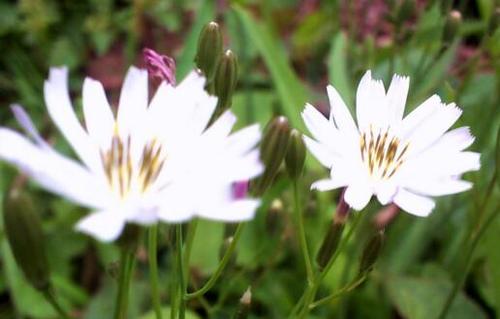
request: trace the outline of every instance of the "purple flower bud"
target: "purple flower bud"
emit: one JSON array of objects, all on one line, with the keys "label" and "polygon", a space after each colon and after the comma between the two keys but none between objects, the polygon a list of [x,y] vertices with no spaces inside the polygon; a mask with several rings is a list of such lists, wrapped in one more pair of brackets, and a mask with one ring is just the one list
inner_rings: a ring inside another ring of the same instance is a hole
[{"label": "purple flower bud", "polygon": [[175,75],[176,67],[174,59],[168,56],[159,54],[155,51],[148,48],[143,48],[143,57],[150,77],[156,77],[163,81],[165,81],[169,84],[174,86],[176,84],[176,80]]}]

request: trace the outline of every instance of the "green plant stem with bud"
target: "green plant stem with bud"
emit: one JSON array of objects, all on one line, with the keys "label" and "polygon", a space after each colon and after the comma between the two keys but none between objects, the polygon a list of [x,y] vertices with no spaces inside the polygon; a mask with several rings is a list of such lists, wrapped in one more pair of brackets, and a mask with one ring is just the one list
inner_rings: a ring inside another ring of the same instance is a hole
[{"label": "green plant stem with bud", "polygon": [[300,246],[304,261],[306,269],[307,279],[308,283],[311,283],[314,275],[310,256],[305,233],[300,199],[299,192],[299,179],[296,179],[293,183],[294,212],[296,221],[297,233],[299,237]]},{"label": "green plant stem with bud", "polygon": [[54,294],[51,290],[50,287],[49,289],[45,289],[43,292],[45,299],[49,302],[56,312],[61,318],[66,319],[70,318],[58,302]]},{"label": "green plant stem with bud", "polygon": [[127,315],[129,296],[129,289],[132,275],[135,263],[135,250],[122,248],[121,252],[120,261],[120,266],[118,287],[117,300],[116,299],[114,318],[117,319],[126,319]]},{"label": "green plant stem with bud", "polygon": [[[317,272],[315,276],[311,285],[308,285],[303,295],[300,299],[298,305],[294,309],[289,317],[290,318],[306,318],[311,308],[310,307],[315,297],[316,293],[325,277],[333,265],[340,253],[346,246],[350,238],[359,224],[359,222],[361,219],[360,214],[355,214],[357,215],[353,215],[353,221],[351,226],[349,230],[345,236],[340,243],[338,248],[331,258],[328,263],[325,267],[322,272]],[[302,308],[297,316],[296,312],[301,308]]]},{"label": "green plant stem with bud", "polygon": [[156,318],[158,319],[162,319],[161,303],[160,300],[158,284],[158,276],[157,253],[158,227],[158,225],[154,225],[149,228],[148,234],[148,254],[149,264],[150,280],[152,300],[153,305]]},{"label": "green plant stem with bud", "polygon": [[212,288],[230,260],[238,242],[244,228],[245,223],[240,223],[237,227],[235,232],[233,236],[233,239],[230,244],[218,266],[216,270],[205,284],[198,290],[194,292],[186,294],[184,298],[187,300],[199,297],[203,295],[207,292]]}]

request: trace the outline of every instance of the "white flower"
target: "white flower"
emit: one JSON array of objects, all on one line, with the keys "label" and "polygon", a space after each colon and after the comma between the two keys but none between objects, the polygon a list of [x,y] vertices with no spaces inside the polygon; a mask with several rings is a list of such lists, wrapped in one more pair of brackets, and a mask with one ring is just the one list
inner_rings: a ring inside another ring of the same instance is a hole
[{"label": "white flower", "polygon": [[17,120],[35,143],[11,129],[0,127],[0,158],[17,166],[43,187],[76,203],[94,209],[92,213],[81,220],[76,228],[103,241],[111,241],[118,237],[126,223],[151,224],[160,220],[168,222],[182,222],[196,216],[225,221],[237,221],[251,219],[259,203],[256,199],[240,199],[233,196],[233,183],[252,178],[261,173],[263,165],[258,161],[259,153],[254,148],[260,138],[260,131],[257,125],[229,134],[237,118],[228,110],[210,128],[205,129],[215,108],[216,98],[210,96],[203,90],[205,80],[193,72],[177,87],[162,83],[148,106],[148,76],[146,71],[131,67],[127,74],[121,93],[116,118],[112,112],[101,83],[86,77],[83,86],[83,110],[85,129],[79,122],[72,107],[67,86],[67,68],[52,68],[44,87],[45,102],[50,116],[82,162],[75,161],[58,153],[42,140],[30,119],[18,105],[13,107]]},{"label": "white flower", "polygon": [[357,126],[339,94],[331,85],[327,87],[331,107],[329,119],[325,117],[311,105],[306,105],[302,115],[305,122],[314,139],[305,137],[306,146],[322,164],[331,170],[330,178],[313,183],[311,187],[323,191],[346,186],[345,200],[353,209],[360,210],[367,205],[372,195],[376,195],[380,203],[384,205],[392,202],[409,213],[420,216],[428,216],[436,204],[430,197],[451,194],[465,191],[473,185],[469,182],[459,179],[464,172],[480,169],[479,154],[463,150],[472,144],[474,140],[467,127],[463,127],[447,131],[461,115],[461,110],[454,104],[443,104],[437,95],[431,96],[403,119],[403,114],[409,86],[409,78],[394,75],[387,93],[381,81],[372,79],[370,70],[361,79],[356,96],[356,108]]}]

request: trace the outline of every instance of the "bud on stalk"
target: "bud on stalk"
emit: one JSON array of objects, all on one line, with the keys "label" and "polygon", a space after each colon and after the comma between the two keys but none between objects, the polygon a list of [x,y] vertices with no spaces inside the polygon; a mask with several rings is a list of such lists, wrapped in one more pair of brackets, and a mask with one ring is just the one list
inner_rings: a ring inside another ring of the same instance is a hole
[{"label": "bud on stalk", "polygon": [[48,291],[50,284],[50,272],[46,255],[44,238],[40,219],[29,197],[21,192],[17,189],[13,189],[8,192],[5,200],[4,209],[4,226],[7,238],[16,262],[23,272],[26,278],[31,285],[38,290],[43,291]]},{"label": "bud on stalk", "polygon": [[255,181],[254,190],[257,195],[262,195],[272,182],[277,173],[280,166],[286,154],[289,142],[290,134],[290,129],[288,121],[285,117],[279,116],[270,122],[261,143],[260,152],[261,159],[265,167],[264,173]]},{"label": "bud on stalk", "polygon": [[384,242],[385,236],[383,231],[378,231],[368,242],[363,251],[360,263],[360,267],[359,272],[360,274],[364,274],[371,271],[379,255]]},{"label": "bud on stalk", "polygon": [[290,140],[288,149],[286,154],[285,161],[286,167],[288,172],[290,176],[293,180],[297,180],[301,176],[303,169],[305,160],[306,152],[305,145],[302,138],[302,134],[295,129],[292,129],[290,136]]},{"label": "bud on stalk", "polygon": [[447,46],[454,41],[460,30],[461,25],[462,21],[462,16],[460,12],[456,10],[453,10],[447,15],[443,31],[443,41],[445,46]]},{"label": "bud on stalk", "polygon": [[195,62],[197,66],[202,72],[210,83],[212,79],[222,52],[223,45],[221,32],[218,24],[213,21],[205,25],[200,34],[197,51],[195,59]]},{"label": "bud on stalk", "polygon": [[221,56],[214,79],[214,94],[217,96],[218,100],[217,106],[214,115],[218,116],[231,106],[232,102],[232,96],[236,87],[238,76],[238,64],[236,55],[230,50],[226,50],[226,52]]},{"label": "bud on stalk", "polygon": [[248,315],[250,311],[252,294],[251,293],[251,289],[249,286],[248,288],[245,292],[240,299],[238,308],[234,316],[233,315],[233,319],[244,319],[248,318]]}]

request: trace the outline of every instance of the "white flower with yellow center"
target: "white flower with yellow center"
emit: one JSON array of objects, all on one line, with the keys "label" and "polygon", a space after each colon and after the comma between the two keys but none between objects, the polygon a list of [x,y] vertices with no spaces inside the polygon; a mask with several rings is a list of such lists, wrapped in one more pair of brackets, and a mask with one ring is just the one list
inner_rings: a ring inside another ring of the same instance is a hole
[{"label": "white flower with yellow center", "polygon": [[381,80],[373,80],[369,70],[360,81],[356,96],[356,111],[357,125],[339,94],[331,85],[327,87],[331,108],[328,120],[312,106],[308,104],[302,114],[306,125],[314,138],[305,137],[306,145],[313,155],[325,166],[331,170],[330,178],[313,183],[311,187],[323,191],[345,187],[344,199],[354,210],[361,210],[367,205],[372,195],[376,195],[380,203],[384,205],[392,202],[409,213],[420,216],[428,216],[436,204],[430,197],[451,194],[465,191],[473,185],[469,182],[459,179],[464,172],[480,169],[479,153],[462,151],[473,143],[474,139],[466,126],[448,131],[461,115],[461,110],[454,104],[443,104],[437,95],[433,95],[403,119],[403,115],[409,87],[409,77],[394,75],[387,93]]},{"label": "white flower with yellow center", "polygon": [[50,116],[82,162],[75,161],[58,153],[41,138],[26,113],[18,106],[12,107],[18,121],[34,142],[8,128],[0,127],[0,157],[18,167],[46,189],[81,205],[91,208],[95,211],[77,223],[77,229],[104,241],[111,241],[118,237],[126,223],[151,224],[160,220],[168,222],[182,222],[195,216],[224,221],[240,221],[252,218],[259,203],[256,199],[240,198],[232,193],[235,182],[251,179],[262,172],[258,151],[254,148],[260,138],[260,131],[257,125],[229,134],[237,118],[229,111],[224,114],[207,129],[207,125],[216,106],[216,98],[209,96],[204,90],[204,79],[193,72],[175,88],[163,82],[148,105],[148,75],[146,71],[131,67],[123,85],[115,118],[101,83],[86,77],[83,86],[83,111],[85,127],[81,125],[73,110],[68,92],[66,68],[52,68],[44,87],[45,102]]}]

